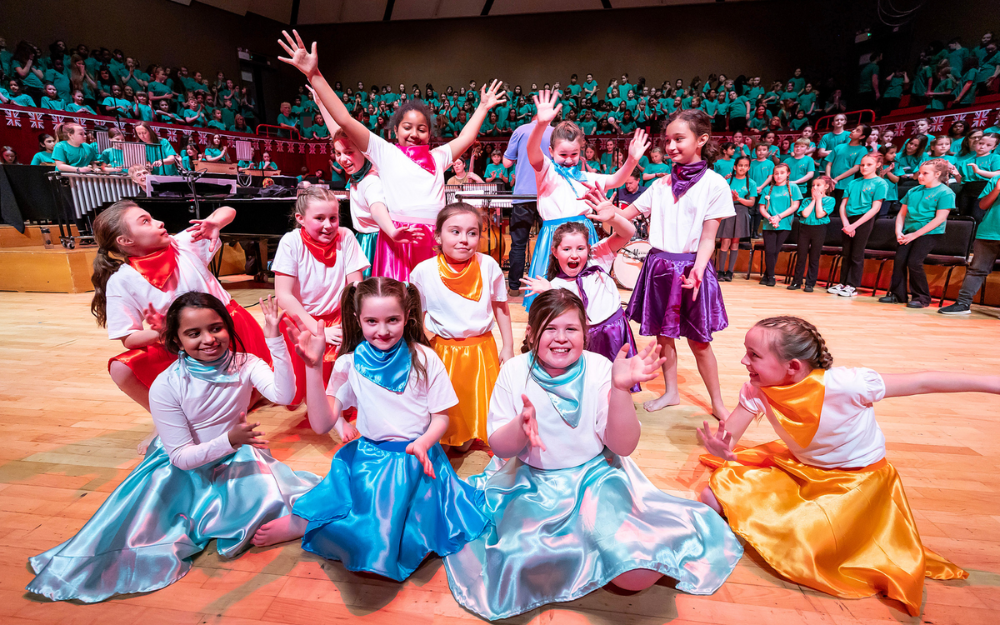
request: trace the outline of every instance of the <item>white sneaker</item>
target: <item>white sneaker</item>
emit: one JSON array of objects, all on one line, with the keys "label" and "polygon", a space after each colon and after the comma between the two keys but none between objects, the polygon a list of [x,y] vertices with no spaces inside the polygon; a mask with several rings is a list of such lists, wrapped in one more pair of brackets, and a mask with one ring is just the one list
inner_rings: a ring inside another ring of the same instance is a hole
[{"label": "white sneaker", "polygon": [[848,285],[844,285],[841,290],[837,293],[839,296],[846,297],[854,297],[856,294],[856,289],[852,286]]},{"label": "white sneaker", "polygon": [[839,295],[844,287],[844,285],[837,284],[827,289],[827,292],[831,294],[835,294]]}]

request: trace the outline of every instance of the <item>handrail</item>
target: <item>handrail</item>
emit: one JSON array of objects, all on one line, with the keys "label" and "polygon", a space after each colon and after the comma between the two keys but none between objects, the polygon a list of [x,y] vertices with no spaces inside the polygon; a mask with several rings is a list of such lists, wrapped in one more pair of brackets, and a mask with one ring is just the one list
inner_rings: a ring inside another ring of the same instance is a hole
[{"label": "handrail", "polygon": [[[837,113],[825,116],[817,120],[813,127],[815,132],[823,132],[829,129],[832,119],[839,114],[844,114],[847,118],[847,126],[853,126],[864,123],[871,125],[875,120],[875,112],[870,109],[862,109],[864,110],[851,111],[844,113]],[[869,117],[866,123],[865,119],[867,113]],[[857,117],[856,122],[851,118]]]},{"label": "handrail", "polygon": [[[272,135],[268,132],[263,133],[263,136],[272,137],[272,136],[280,138],[282,132],[289,133],[289,138],[297,140],[302,140],[301,135],[297,129],[265,124],[259,124],[256,128],[256,136],[262,136],[261,129],[273,129],[278,132],[274,135]],[[290,134],[294,132],[294,136]]]}]

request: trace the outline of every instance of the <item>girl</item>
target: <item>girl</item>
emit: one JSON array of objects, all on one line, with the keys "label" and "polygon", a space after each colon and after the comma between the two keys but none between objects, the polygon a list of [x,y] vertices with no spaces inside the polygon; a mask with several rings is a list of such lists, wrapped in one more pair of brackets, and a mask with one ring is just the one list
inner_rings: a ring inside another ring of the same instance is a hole
[{"label": "girl", "polygon": [[[881,375],[871,369],[835,367],[824,340],[814,325],[795,317],[775,317],[760,321],[746,334],[744,363],[751,379],[742,388],[738,407],[713,435],[707,422],[698,434],[710,455],[702,457],[702,462],[715,469],[701,499],[727,517],[731,528],[753,546],[769,565],[791,581],[843,598],[859,598],[882,592],[904,603],[911,616],[919,614],[925,576],[937,579],[965,579],[969,574],[923,546],[895,468],[886,459],[885,438],[875,419],[873,404],[885,398],[937,392],[1000,392],[1000,378],[940,372]],[[765,414],[781,440],[747,449],[735,446],[752,421]]]},{"label": "girl", "polygon": [[885,179],[878,177],[881,156],[877,153],[864,155],[858,166],[862,178],[851,181],[847,189],[846,196],[838,202],[842,226],[842,261],[840,283],[829,288],[826,292],[845,297],[854,297],[861,286],[863,275],[865,249],[883,202],[888,197],[888,184]]},{"label": "girl", "polygon": [[919,165],[927,159],[924,153],[928,143],[928,139],[923,133],[912,137],[905,143],[902,154],[897,157],[897,162],[902,170],[902,181],[899,187],[899,192],[904,194],[916,185],[916,179]]},{"label": "girl", "polygon": [[779,254],[790,232],[794,215],[798,209],[802,196],[797,186],[789,184],[790,167],[786,164],[781,162],[774,168],[772,184],[766,187],[762,195],[759,210],[763,219],[764,269],[760,284],[772,287],[776,285],[774,274]]},{"label": "girl", "polygon": [[87,113],[92,115],[96,115],[95,111],[90,106],[85,103],[85,97],[82,90],[77,89],[72,92],[72,102],[66,106],[66,111],[73,113]]},{"label": "girl", "polygon": [[196,144],[190,143],[184,148],[181,158],[182,158],[181,165],[184,170],[192,171],[198,164],[200,159],[200,155]]},{"label": "girl", "polygon": [[887,214],[894,215],[898,212],[899,201],[898,188],[898,183],[902,174],[902,169],[896,161],[897,153],[897,148],[889,144],[885,144],[878,150],[882,157],[882,164],[878,175],[887,181],[887,195],[880,212],[881,215]]},{"label": "girl", "polygon": [[265,320],[264,334],[274,357],[274,367],[253,355],[236,352],[242,340],[226,306],[211,294],[188,291],[170,305],[164,322],[163,342],[172,360],[150,389],[153,422],[161,436],[153,442],[146,457],[110,495],[95,514],[72,539],[29,560],[36,575],[26,589],[54,600],[101,601],[117,594],[144,593],[171,585],[189,572],[192,559],[215,538],[219,555],[231,559],[245,550],[258,526],[289,513],[296,500],[320,482],[312,473],[296,472],[269,455],[258,423],[247,423],[246,414],[255,389],[274,403],[285,403],[292,397],[294,381],[288,355],[277,328],[281,316],[271,299],[260,301]]},{"label": "girl", "polygon": [[[160,334],[164,313],[178,296],[191,291],[210,294],[223,302],[241,338],[236,350],[250,352],[270,364],[271,358],[259,326],[250,314],[231,298],[208,267],[218,248],[220,230],[234,219],[235,209],[222,207],[203,220],[192,220],[192,227],[174,236],[168,235],[161,222],[157,221],[132,201],[122,199],[101,212],[94,221],[93,227],[98,249],[91,280],[96,290],[90,308],[99,325],[107,328],[110,340],[121,340],[127,351],[110,359],[108,365],[109,374],[122,391],[146,410],[150,410],[149,389],[156,377],[174,361],[174,357],[164,345]],[[151,437],[139,445],[139,454],[143,453]]]},{"label": "girl", "polygon": [[287,40],[279,42],[290,58],[280,58],[302,71],[337,124],[378,170],[383,182],[386,198],[396,226],[412,225],[423,231],[424,237],[412,243],[396,242],[386,236],[378,238],[373,274],[407,280],[413,268],[422,261],[433,257],[432,228],[438,213],[445,206],[444,176],[449,166],[472,145],[489,110],[495,106],[506,102],[500,81],[494,81],[490,87],[483,86],[481,100],[472,117],[453,141],[433,149],[429,146],[431,113],[422,100],[407,101],[396,110],[390,124],[397,137],[398,145],[394,147],[367,129],[361,122],[352,118],[318,69],[318,59],[315,42],[308,52],[296,31],[293,37],[283,32]]},{"label": "girl", "polygon": [[[568,289],[582,299],[587,316],[586,350],[601,354],[613,362],[624,345],[628,346],[628,358],[638,353],[630,326],[622,310],[621,301],[617,285],[609,274],[618,251],[628,243],[635,232],[635,226],[616,210],[612,199],[607,199],[595,186],[583,199],[595,213],[587,218],[604,223],[607,230],[613,229],[613,234],[591,248],[588,239],[588,231],[580,222],[568,222],[559,226],[554,233],[549,268],[545,279],[524,280],[531,292],[539,293],[556,288]],[[631,392],[639,392],[641,388],[637,385],[631,388]]]},{"label": "girl", "polygon": [[[323,359],[324,383],[329,379],[342,335],[340,302],[342,293],[347,285],[362,280],[362,272],[370,266],[352,232],[339,225],[339,200],[332,192],[317,186],[312,186],[299,193],[294,209],[295,229],[281,238],[272,266],[275,276],[275,291],[278,302],[286,312],[315,335],[319,319],[324,322],[327,347]],[[294,398],[286,404],[292,409],[304,401],[306,394],[305,363],[295,354],[291,359],[295,374],[296,386]],[[292,325],[287,321],[281,325],[281,331],[290,352],[295,349],[290,329]]]},{"label": "girl", "polygon": [[586,312],[579,297],[562,288],[540,294],[531,309],[522,354],[503,365],[491,403],[489,417],[490,444],[498,458],[510,459],[483,484],[483,493],[490,522],[487,532],[445,560],[450,589],[458,602],[478,615],[492,620],[510,617],[549,603],[571,601],[609,583],[630,591],[648,588],[663,575],[675,578],[678,590],[695,594],[713,594],[731,573],[742,554],[742,548],[723,520],[702,504],[671,496],[654,487],[629,456],[637,446],[641,429],[628,389],[656,377],[659,348],[650,344],[636,357],[626,359],[624,345],[613,362],[585,350]]},{"label": "girl", "polygon": [[666,135],[666,151],[674,164],[672,175],[656,182],[623,212],[629,222],[640,213],[650,219],[650,242],[653,247],[644,262],[626,312],[631,320],[640,323],[640,334],[655,337],[666,359],[662,367],[665,389],[659,398],[645,402],[644,408],[650,412],[679,403],[675,338],[687,338],[711,397],[713,414],[723,420],[728,414],[721,396],[717,364],[711,345],[712,334],[728,327],[728,320],[716,273],[710,262],[720,221],[735,215],[731,190],[722,177],[708,169],[719,151],[710,134],[710,120],[702,110],[674,111],[669,118]]},{"label": "girl", "polygon": [[126,139],[124,134],[118,127],[112,127],[108,129],[109,147],[100,154],[99,158],[102,163],[111,167],[116,171],[121,170],[125,168],[123,151],[122,146]]},{"label": "girl", "polygon": [[62,134],[66,139],[57,143],[53,149],[53,159],[58,170],[64,172],[85,173],[95,170],[94,162],[99,162],[99,156],[95,148],[87,142],[86,129],[79,124],[68,122],[61,125],[56,134]]},{"label": "girl", "polygon": [[56,144],[55,137],[46,133],[42,133],[38,138],[39,145],[42,149],[34,155],[31,161],[30,165],[55,165],[53,154],[53,150]]},{"label": "girl", "polygon": [[[933,159],[921,164],[918,174],[919,185],[910,190],[903,199],[901,208],[896,218],[896,238],[899,244],[894,260],[890,292],[878,300],[883,303],[906,303],[908,308],[925,308],[931,303],[931,297],[923,264],[927,256],[944,234],[948,213],[956,207],[954,192],[946,184],[952,164],[942,159]],[[907,290],[911,296],[907,302]]]},{"label": "girl", "polygon": [[747,156],[740,156],[736,159],[732,174],[728,178],[735,215],[724,219],[720,223],[717,234],[720,240],[719,263],[720,269],[718,275],[720,280],[731,282],[738,257],[740,239],[751,236],[749,211],[756,203],[757,192],[748,175],[751,164]]},{"label": "girl", "polygon": [[175,164],[181,160],[168,140],[159,137],[149,123],[142,121],[135,126],[135,133],[137,138],[146,145],[146,161],[151,164],[151,174],[156,175],[177,175],[177,170]]},{"label": "girl", "polygon": [[[476,501],[475,490],[457,477],[438,441],[448,427],[447,410],[459,403],[443,364],[426,343],[419,292],[414,284],[406,286],[392,278],[376,277],[347,288],[342,299],[344,337],[328,387],[323,389],[324,322],[318,321],[318,335],[293,318],[298,354],[307,362],[308,417],[311,428],[320,434],[335,429],[345,444],[335,453],[329,473],[320,484],[297,502],[291,514],[263,526],[254,537],[254,545],[263,546],[302,537],[302,548],[325,558],[342,561],[347,570],[373,573],[403,582],[432,551],[442,557],[457,552],[467,542],[478,537],[489,524]],[[341,412],[350,405],[358,407],[357,428],[347,422]]]},{"label": "girl", "polygon": [[[608,175],[592,174],[582,171],[580,158],[585,139],[581,130],[573,122],[562,122],[552,130],[550,142],[550,158],[543,153],[541,140],[549,124],[561,111],[557,92],[542,91],[535,99],[537,122],[528,138],[527,149],[528,159],[535,173],[537,193],[537,208],[543,223],[535,243],[535,249],[542,251],[551,249],[552,236],[556,228],[563,223],[574,221],[584,224],[590,234],[589,244],[597,244],[597,235],[592,223],[583,216],[591,209],[579,199],[586,194],[587,185],[597,185],[603,192],[621,186],[650,145],[644,130],[637,130],[630,145],[627,159],[615,173]],[[551,256],[543,252],[533,255],[527,275],[528,279],[546,276]],[[534,296],[524,295],[524,307],[529,310]]]},{"label": "girl", "polygon": [[978,199],[989,180],[1000,175],[1000,155],[993,153],[1000,140],[1000,135],[995,132],[986,132],[975,144],[975,156],[964,163],[959,173],[964,183],[959,198],[959,207],[961,214],[970,215],[976,218],[977,222],[981,222],[984,215],[978,206]]},{"label": "girl", "polygon": [[735,163],[734,159],[739,148],[734,142],[723,142],[721,149],[720,158],[713,163],[713,170],[728,179],[732,174]]},{"label": "girl", "polygon": [[843,197],[849,185],[859,171],[860,161],[869,151],[866,143],[872,129],[866,125],[860,125],[851,131],[848,142],[835,146],[825,160],[825,167],[826,173],[835,183],[834,197],[839,202]]},{"label": "girl", "polygon": [[256,168],[263,171],[278,171],[278,166],[271,159],[269,153],[266,151],[262,153],[262,160],[258,163]]},{"label": "girl", "polygon": [[209,145],[205,150],[203,160],[210,162],[230,162],[228,151],[222,144],[222,136],[218,134],[209,135]]},{"label": "girl", "polygon": [[[810,197],[803,202],[798,212],[799,218],[799,225],[797,247],[797,259],[793,281],[786,289],[793,291],[803,287],[804,292],[813,292],[818,276],[820,259],[831,215],[836,207],[836,201],[831,195],[835,185],[829,177],[821,176],[812,180]],[[805,275],[805,287],[801,286]],[[808,274],[806,274],[806,265],[808,261]]]},{"label": "girl", "polygon": [[[480,235],[486,219],[476,207],[460,202],[449,205],[438,214],[434,237],[440,249],[438,256],[423,262],[415,268],[410,280],[418,287],[427,327],[435,335],[430,344],[443,364],[458,397],[458,404],[449,410],[448,427],[441,438],[441,444],[458,447],[458,451],[465,452],[475,439],[487,441],[486,418],[490,399],[501,365],[513,357],[513,341],[505,278],[496,260],[479,252]],[[503,345],[498,356],[492,333],[494,323],[499,327]]]},{"label": "girl", "polygon": [[659,178],[669,175],[671,168],[669,163],[663,163],[663,150],[659,147],[654,147],[650,152],[650,161],[642,171],[642,176],[643,186],[648,187]]}]

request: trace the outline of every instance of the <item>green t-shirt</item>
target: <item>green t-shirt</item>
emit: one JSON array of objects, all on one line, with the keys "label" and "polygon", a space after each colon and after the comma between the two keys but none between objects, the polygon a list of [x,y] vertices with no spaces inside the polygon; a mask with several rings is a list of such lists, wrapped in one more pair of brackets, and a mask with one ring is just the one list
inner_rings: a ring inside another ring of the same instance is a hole
[{"label": "green t-shirt", "polygon": [[[205,116],[203,112],[189,109],[184,109],[181,113],[181,117],[185,118],[185,122],[197,127],[203,127],[205,124]],[[192,121],[187,121],[189,118],[196,118]]]},{"label": "green t-shirt", "polygon": [[838,134],[831,132],[824,134],[820,141],[818,148],[823,150],[832,152],[836,146],[850,142],[850,133],[843,131]]},{"label": "green t-shirt", "polygon": [[919,168],[920,164],[927,160],[926,153],[919,156],[903,154],[898,154],[896,161],[904,175],[915,175]]},{"label": "green t-shirt", "polygon": [[[907,212],[903,228],[904,234],[915,232],[935,218],[937,210],[952,210],[956,207],[955,194],[946,184],[939,184],[930,188],[920,185],[911,189],[902,200],[902,204],[907,205]],[[946,223],[942,224],[926,234],[944,234]]]},{"label": "green t-shirt", "polygon": [[789,128],[794,131],[798,131],[805,127],[805,126],[809,125],[809,120],[804,117],[800,119],[796,118],[792,119],[789,123]]},{"label": "green t-shirt", "polygon": [[280,113],[277,117],[277,126],[285,125],[295,127],[297,130],[299,127],[299,120],[293,116],[291,117],[286,116]]},{"label": "green t-shirt", "polygon": [[33,165],[54,165],[54,154],[49,152],[41,151],[34,155],[30,164]]},{"label": "green t-shirt", "polygon": [[491,163],[486,167],[484,180],[489,180],[490,177],[496,175],[496,179],[492,182],[499,183],[503,183],[501,177],[507,177],[507,170],[502,163],[498,164]]},{"label": "green t-shirt", "polygon": [[586,135],[592,135],[596,132],[597,122],[593,120],[591,121],[582,121],[578,122],[578,125],[584,133]]},{"label": "green t-shirt", "polygon": [[884,164],[882,168],[881,173],[888,186],[888,190],[886,198],[887,201],[896,201],[899,199],[898,194],[898,185],[885,177],[885,172],[891,172],[893,175],[898,176],[903,175],[904,172],[898,163],[894,162],[890,164]]},{"label": "green t-shirt", "polygon": [[961,168],[961,173],[963,177],[963,182],[967,183],[987,180],[987,178],[977,175],[971,167],[971,163],[975,163],[979,169],[992,172],[1000,170],[1000,156],[995,153],[991,153],[981,157],[978,156],[966,162]]},{"label": "green t-shirt", "polygon": [[762,161],[756,159],[751,161],[748,175],[755,188],[760,186],[772,173],[774,169],[774,162],[767,158]]},{"label": "green t-shirt", "polygon": [[726,159],[718,158],[713,164],[713,170],[724,177],[728,176],[732,173],[735,163],[735,159]]},{"label": "green t-shirt", "polygon": [[751,178],[748,175],[742,178],[736,178],[734,174],[727,179],[731,190],[736,191],[738,196],[745,199],[756,197],[757,193],[756,186]]},{"label": "green t-shirt", "polygon": [[229,130],[224,123],[213,119],[207,123],[207,127],[215,129],[224,131]]},{"label": "green t-shirt", "polygon": [[45,109],[54,110],[65,110],[65,103],[60,99],[51,99],[44,95],[41,100],[41,108]]},{"label": "green t-shirt", "polygon": [[[158,145],[146,144],[146,157],[148,162],[152,163],[158,160],[166,159],[167,157],[177,155],[174,149],[167,139],[160,138]],[[151,173],[154,175],[177,175],[177,170],[175,164],[168,164],[152,169]]]},{"label": "green t-shirt", "polygon": [[[985,211],[985,215],[976,232],[976,238],[986,240],[1000,240],[1000,196],[991,207]],[[997,186],[1000,176],[991,179],[982,192],[979,198],[983,198],[990,194]]]},{"label": "green t-shirt", "polygon": [[933,76],[933,70],[929,65],[925,65],[916,72],[912,89],[912,95],[922,97],[926,95],[927,90],[928,80]]},{"label": "green t-shirt", "polygon": [[65,141],[56,144],[52,156],[53,160],[62,162],[69,166],[78,167],[89,166],[92,162],[100,160],[96,151],[90,144],[83,143],[80,147],[75,147]]},{"label": "green t-shirt", "polygon": [[[812,158],[808,156],[804,156],[798,159],[790,157],[783,162],[790,167],[790,171],[789,181],[799,180],[810,172],[815,172],[815,164]],[[803,196],[809,195],[810,180],[796,185],[799,189]]]},{"label": "green t-shirt", "polygon": [[149,83],[147,88],[148,92],[156,96],[172,95],[172,91],[170,89],[166,84],[155,81]]},{"label": "green t-shirt", "polygon": [[[658,164],[654,163],[650,163],[644,168],[643,174],[670,173],[671,169],[671,164],[662,162]],[[645,187],[650,186],[656,179],[655,178],[648,180],[643,180],[641,184]]]},{"label": "green t-shirt", "polygon": [[124,168],[125,164],[124,165],[123,151],[119,148],[109,148],[100,153],[99,159],[101,162],[113,167],[120,168]]},{"label": "green t-shirt", "polygon": [[861,178],[850,181],[845,194],[847,201],[846,212],[848,216],[855,216],[863,214],[871,210],[875,201],[886,199],[888,194],[888,184],[886,180],[878,177],[867,179]]},{"label": "green t-shirt", "polygon": [[[788,210],[794,201],[801,201],[802,196],[797,187],[787,184],[780,186],[768,185],[762,192],[760,202],[769,215],[775,216]],[[763,230],[791,230],[794,213],[782,218],[777,228],[771,226],[770,222],[765,220],[763,224]]]},{"label": "green t-shirt", "polygon": [[803,216],[804,211],[813,204],[813,199],[811,195],[802,202],[798,211],[799,219],[801,225],[811,226],[829,224],[831,220],[830,216],[836,206],[836,201],[833,197],[823,196],[821,203],[821,208],[825,215],[821,218],[816,217],[816,209],[813,210],[807,218]]},{"label": "green t-shirt", "polygon": [[[42,68],[36,63],[32,63],[31,70],[21,79],[24,86],[33,88],[42,89],[44,85],[41,79],[35,74],[34,70],[37,69],[41,70]],[[24,66],[18,61],[12,61],[10,74],[16,77],[20,77],[15,70]]]},{"label": "green t-shirt", "polygon": [[[839,176],[848,170],[859,164],[861,160],[868,152],[868,147],[863,145],[853,146],[845,143],[837,146],[826,158],[825,161],[831,163],[831,176],[835,177]],[[836,189],[847,189],[851,179],[847,178],[841,179],[836,183]]]},{"label": "green t-shirt", "polygon": [[[944,80],[932,86],[934,92],[953,92],[955,88],[956,83],[954,79],[949,77]],[[933,96],[930,103],[927,106],[926,110],[944,110],[948,100],[948,96]]]},{"label": "green t-shirt", "polygon": [[71,83],[69,77],[65,74],[52,69],[45,71],[45,79],[50,82],[55,86],[58,95],[64,102],[71,102]]},{"label": "green t-shirt", "polygon": [[211,147],[205,148],[205,153],[206,157],[216,157],[220,156],[224,153],[221,148]]},{"label": "green t-shirt", "polygon": [[813,91],[808,93],[801,93],[798,98],[799,108],[808,114],[811,108],[814,104],[818,96],[818,92]]},{"label": "green t-shirt", "polygon": [[92,115],[96,115],[92,108],[87,105],[78,105],[74,103],[71,103],[67,105],[65,110],[68,112],[79,112],[88,113]]},{"label": "green t-shirt", "polygon": [[902,77],[894,74],[884,92],[883,97],[891,99],[902,98],[902,93],[904,81]]},{"label": "green t-shirt", "polygon": [[877,76],[879,69],[878,65],[875,63],[869,63],[862,68],[860,76],[858,92],[861,93],[869,93],[873,92],[872,79],[873,76]]}]

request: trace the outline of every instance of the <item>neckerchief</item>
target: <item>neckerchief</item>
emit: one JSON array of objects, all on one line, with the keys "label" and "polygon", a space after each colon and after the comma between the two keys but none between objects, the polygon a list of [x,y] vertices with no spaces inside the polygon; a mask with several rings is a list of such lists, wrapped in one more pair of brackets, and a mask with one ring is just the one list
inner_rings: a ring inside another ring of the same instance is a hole
[{"label": "neckerchief", "polygon": [[780,423],[798,445],[804,448],[810,444],[819,426],[825,393],[825,369],[816,369],[811,372],[809,376],[797,383],[786,386],[761,387],[761,391],[767,398],[772,410]]},{"label": "neckerchief", "polygon": [[464,298],[478,302],[482,294],[482,277],[477,257],[473,255],[462,270],[455,271],[447,261],[444,254],[439,254],[437,258],[439,275],[446,288]]},{"label": "neckerchief", "polygon": [[140,257],[128,257],[128,264],[132,267],[148,282],[157,289],[162,291],[167,282],[177,269],[178,263],[178,252],[172,240],[169,246],[159,251]]},{"label": "neckerchief", "polygon": [[589,307],[589,302],[584,288],[583,277],[596,273],[607,273],[604,269],[595,265],[590,265],[581,270],[575,277],[569,276],[560,270],[556,277],[564,280],[571,281],[575,280],[580,297],[583,302],[585,310]]},{"label": "neckerchief", "polygon": [[671,174],[671,189],[676,202],[695,184],[699,181],[708,169],[708,161],[702,160],[694,163],[686,164],[674,164]]},{"label": "neckerchief", "polygon": [[565,180],[575,195],[579,197],[575,187],[572,182],[574,180],[581,183],[586,182],[587,178],[582,170],[582,163],[578,162],[576,166],[568,167],[560,164],[553,159],[552,164],[553,168],[558,175]]},{"label": "neckerchief", "polygon": [[194,378],[213,383],[229,383],[238,381],[239,375],[233,366],[234,359],[232,350],[228,350],[224,355],[214,361],[206,362],[199,361],[181,350],[179,354],[180,371]]},{"label": "neckerchief", "polygon": [[582,414],[581,402],[584,389],[586,368],[585,358],[581,357],[575,364],[570,367],[561,375],[553,377],[546,372],[534,358],[530,371],[531,378],[545,391],[555,409],[569,426],[575,428],[579,425]]},{"label": "neckerchief", "polygon": [[379,350],[366,341],[360,343],[354,352],[353,364],[356,371],[361,375],[379,386],[396,393],[402,393],[405,389],[409,378],[412,364],[409,350],[404,340],[399,340],[390,350],[386,351]]},{"label": "neckerchief", "polygon": [[317,241],[310,236],[305,228],[300,228],[300,232],[303,243],[308,251],[314,258],[328,267],[334,267],[337,261],[337,253],[340,240],[340,234],[339,229],[333,240],[328,244],[324,244]]},{"label": "neckerchief", "polygon": [[353,184],[355,186],[359,184],[369,172],[372,168],[371,161],[366,160],[363,166],[358,171],[353,174],[349,174],[349,178],[348,191]]},{"label": "neckerchief", "polygon": [[412,161],[430,174],[435,175],[437,174],[435,162],[431,153],[430,145],[408,146],[397,145],[397,147]]}]

